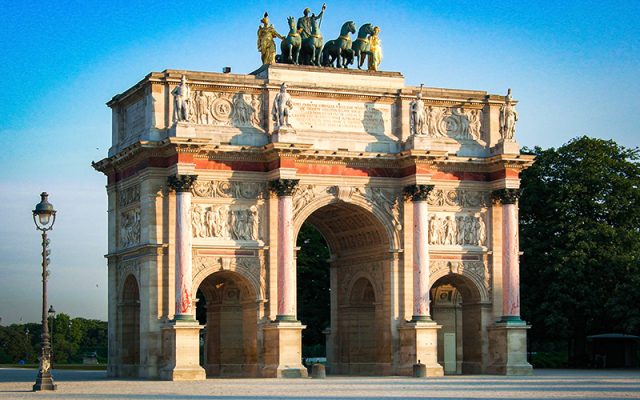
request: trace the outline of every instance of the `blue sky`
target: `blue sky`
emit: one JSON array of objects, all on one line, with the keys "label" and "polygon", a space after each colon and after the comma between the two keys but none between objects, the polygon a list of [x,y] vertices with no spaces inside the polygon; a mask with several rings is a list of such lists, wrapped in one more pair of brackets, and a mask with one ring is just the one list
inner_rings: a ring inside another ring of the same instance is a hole
[{"label": "blue sky", "polygon": [[[318,13],[322,2],[266,1],[233,2],[213,1],[154,2],[148,1],[0,1],[0,73],[5,79],[3,100],[0,104],[0,138],[5,148],[0,154],[0,324],[39,320],[39,236],[32,224],[31,211],[44,190],[60,213],[52,235],[52,266],[50,300],[57,310],[76,316],[106,318],[106,179],[90,167],[91,161],[105,158],[111,139],[111,115],[104,103],[150,73],[170,68],[216,72],[229,65],[235,73],[247,73],[259,67],[259,55],[255,46],[257,25],[266,9],[279,33],[286,33],[286,16],[300,16],[305,5]],[[484,90],[502,95],[511,86],[520,114],[516,137],[523,146],[557,147],[579,134],[613,139],[626,146],[638,146],[638,116],[640,101],[640,2],[594,1],[481,2],[477,1],[329,1],[321,29],[326,39],[337,37],[340,25],[347,20],[380,25],[384,54],[381,70],[402,72],[410,85]]]}]

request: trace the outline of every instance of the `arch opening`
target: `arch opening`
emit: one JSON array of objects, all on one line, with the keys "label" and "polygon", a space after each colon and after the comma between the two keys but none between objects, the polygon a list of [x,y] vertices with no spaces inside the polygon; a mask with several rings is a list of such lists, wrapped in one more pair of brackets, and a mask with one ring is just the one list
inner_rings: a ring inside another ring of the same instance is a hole
[{"label": "arch opening", "polygon": [[130,274],[125,279],[122,289],[122,295],[120,305],[120,313],[121,317],[119,330],[120,338],[120,359],[123,376],[138,376],[140,360],[140,303],[139,286],[135,277]]},{"label": "arch opening", "polygon": [[484,339],[483,318],[483,311],[484,305],[481,301],[481,293],[470,279],[460,274],[451,273],[440,278],[433,283],[430,294],[432,319],[443,327],[438,332],[438,362],[443,366],[445,374],[471,374],[480,373],[484,369],[483,362],[483,346],[487,344]]},{"label": "arch opening", "polygon": [[[297,283],[299,320],[316,331],[303,331],[303,344],[308,337],[324,338],[327,372],[334,374],[376,375],[390,373],[392,362],[390,340],[391,334],[389,321],[390,315],[390,298],[385,289],[390,283],[389,237],[386,228],[372,211],[357,205],[341,202],[322,206],[308,216],[298,234]],[[317,311],[315,315],[324,315],[324,330],[319,331],[317,321],[305,321],[310,310],[319,307],[324,311]],[[318,250],[318,244],[306,242],[310,236],[316,241],[324,239],[326,243],[324,252]],[[320,254],[329,259],[325,262],[309,262],[309,257],[317,259]],[[318,282],[307,278],[311,274],[321,278]],[[310,267],[324,271],[309,271]],[[311,292],[318,296],[307,296]],[[315,299],[316,304],[308,303]],[[317,234],[309,235],[314,230]]]},{"label": "arch opening", "polygon": [[196,295],[196,317],[200,324],[205,326],[201,333],[201,352],[200,356],[201,366],[205,369],[207,377],[258,377],[257,354],[257,322],[258,306],[255,292],[249,282],[240,274],[230,271],[218,271],[206,277],[199,286]]}]

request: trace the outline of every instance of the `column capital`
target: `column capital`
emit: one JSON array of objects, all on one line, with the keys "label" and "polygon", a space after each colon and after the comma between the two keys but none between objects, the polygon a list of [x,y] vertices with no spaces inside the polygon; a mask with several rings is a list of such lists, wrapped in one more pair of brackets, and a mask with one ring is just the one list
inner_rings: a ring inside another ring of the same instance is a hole
[{"label": "column capital", "polygon": [[409,185],[404,188],[404,194],[406,199],[410,199],[415,202],[418,201],[426,201],[430,192],[434,189],[434,185],[415,184],[413,185]]},{"label": "column capital", "polygon": [[279,197],[288,196],[292,196],[294,191],[298,187],[299,179],[277,179],[269,182],[269,190],[274,193]]},{"label": "column capital", "polygon": [[194,182],[196,181],[198,175],[178,175],[174,176],[168,176],[168,185],[171,190],[178,192],[190,192]]},{"label": "column capital", "polygon": [[493,191],[491,196],[494,203],[509,204],[516,204],[520,196],[520,189],[514,189],[504,188],[506,189],[501,189]]}]

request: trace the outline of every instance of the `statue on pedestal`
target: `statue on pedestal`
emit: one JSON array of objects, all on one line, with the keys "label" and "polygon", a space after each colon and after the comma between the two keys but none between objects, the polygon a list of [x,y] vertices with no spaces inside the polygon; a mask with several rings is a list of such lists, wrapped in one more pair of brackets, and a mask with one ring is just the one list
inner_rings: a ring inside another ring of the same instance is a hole
[{"label": "statue on pedestal", "polygon": [[275,124],[276,131],[282,127],[291,127],[288,120],[289,114],[289,110],[294,107],[292,103],[291,96],[287,92],[287,88],[286,83],[283,83],[280,88],[280,92],[275,96],[272,109],[272,117]]},{"label": "statue on pedestal", "polygon": [[259,28],[257,34],[258,38],[257,47],[261,54],[262,62],[264,64],[271,64],[275,63],[276,49],[274,38],[284,39],[284,37],[277,32],[273,26],[269,24],[268,13],[266,12],[261,20],[262,24]]},{"label": "statue on pedestal", "polygon": [[500,112],[500,132],[503,140],[510,141],[514,141],[515,129],[515,124],[518,119],[518,114],[512,102],[511,89],[509,88],[506,96],[505,97],[505,104],[501,107]]},{"label": "statue on pedestal", "polygon": [[[422,135],[426,134],[425,130],[426,118],[426,114],[424,104],[422,100],[422,95],[421,91],[416,94],[416,98],[410,103],[410,133],[413,135]],[[423,86],[421,83],[421,90]]]},{"label": "statue on pedestal", "polygon": [[180,84],[173,89],[171,93],[174,97],[174,105],[173,122],[184,122],[188,121],[189,117],[189,106],[191,95],[191,91],[187,84],[187,80],[185,75],[182,75]]}]

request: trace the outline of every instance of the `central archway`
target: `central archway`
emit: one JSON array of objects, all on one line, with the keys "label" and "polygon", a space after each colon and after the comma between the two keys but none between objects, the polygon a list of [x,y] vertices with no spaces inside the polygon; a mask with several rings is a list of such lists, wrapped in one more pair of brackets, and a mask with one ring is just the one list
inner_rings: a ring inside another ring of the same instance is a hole
[{"label": "central archway", "polygon": [[[296,237],[303,222],[311,225],[319,231],[325,240],[330,252],[329,264],[330,272],[330,325],[324,332],[326,336],[327,369],[329,373],[338,374],[381,375],[390,373],[392,366],[390,315],[390,242],[388,230],[373,211],[362,206],[344,202],[333,202],[319,207],[297,224]],[[297,287],[299,292],[306,290],[305,286],[312,283],[298,279]]]}]

